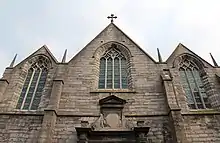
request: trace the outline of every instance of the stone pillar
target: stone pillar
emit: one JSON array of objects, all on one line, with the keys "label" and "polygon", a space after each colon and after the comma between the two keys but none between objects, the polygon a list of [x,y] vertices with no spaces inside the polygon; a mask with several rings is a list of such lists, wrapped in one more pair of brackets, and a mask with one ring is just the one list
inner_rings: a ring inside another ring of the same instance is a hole
[{"label": "stone pillar", "polygon": [[41,129],[40,136],[38,140],[39,143],[51,143],[52,141],[54,129],[56,122],[56,120],[57,116],[55,111],[53,110],[45,110],[43,120]]},{"label": "stone pillar", "polygon": [[187,143],[186,137],[184,131],[183,118],[180,111],[181,111],[180,106],[179,108],[178,102],[176,96],[176,92],[175,92],[173,83],[170,71],[168,69],[164,69],[163,72],[163,74],[161,75],[163,82],[164,87],[166,95],[166,98],[169,110],[169,117],[171,125],[171,132],[173,136],[172,138],[173,142],[180,143]]},{"label": "stone pillar", "polygon": [[4,95],[4,93],[9,83],[6,79],[0,79],[0,102],[1,102]]},{"label": "stone pillar", "polygon": [[45,109],[43,121],[40,136],[38,142],[41,143],[51,143],[52,141],[54,129],[56,123],[57,115],[57,110],[59,107],[60,96],[61,96],[63,85],[63,80],[61,79],[56,79],[53,81],[53,85],[50,100],[49,104],[47,109]]}]

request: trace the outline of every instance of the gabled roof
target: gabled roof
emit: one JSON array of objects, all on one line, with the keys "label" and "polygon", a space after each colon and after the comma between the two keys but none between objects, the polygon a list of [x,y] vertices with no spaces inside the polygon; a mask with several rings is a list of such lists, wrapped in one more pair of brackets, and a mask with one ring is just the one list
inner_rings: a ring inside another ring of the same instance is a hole
[{"label": "gabled roof", "polygon": [[122,35],[123,34],[133,43],[146,55],[154,62],[156,63],[156,61],[148,54],[135,42],[126,34],[118,27],[113,23],[110,24],[113,24],[121,33],[122,31]]},{"label": "gabled roof", "polygon": [[75,57],[77,57],[78,54],[82,51],[96,39],[98,38],[96,37],[98,37],[111,26],[113,26],[114,27],[124,35],[125,35],[126,39],[127,37],[128,39],[129,40],[137,47],[148,57],[155,63],[158,63],[148,54],[135,42],[126,34],[118,27],[113,23],[111,23],[106,27],[92,40],[81,50],[68,62],[72,61]]},{"label": "gabled roof", "polygon": [[[199,56],[188,48],[181,43],[178,44],[178,45],[172,53],[168,58],[166,61],[167,62],[174,56],[175,56],[176,53],[179,48],[183,48],[190,53],[195,56],[200,60],[205,63],[211,66],[212,67],[214,66]],[[184,51],[183,53],[185,53]]]},{"label": "gabled roof", "polygon": [[46,45],[43,45],[43,46],[33,53],[19,63],[15,66],[15,67],[19,65],[24,61],[25,61],[33,56],[39,54],[37,53],[41,54],[41,52],[39,52],[44,50],[47,52],[45,53],[49,53],[48,54],[52,60],[56,63],[58,63],[57,59],[55,58]]}]

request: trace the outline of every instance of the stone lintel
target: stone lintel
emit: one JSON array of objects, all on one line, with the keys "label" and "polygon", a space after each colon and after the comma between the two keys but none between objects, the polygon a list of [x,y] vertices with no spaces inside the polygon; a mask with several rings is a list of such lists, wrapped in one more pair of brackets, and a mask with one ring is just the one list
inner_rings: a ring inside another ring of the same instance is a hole
[{"label": "stone lintel", "polygon": [[75,128],[78,134],[79,133],[86,132],[86,133],[92,131],[92,128],[88,127],[75,127]]},{"label": "stone lintel", "polygon": [[[110,130],[112,129],[98,130],[98,131],[91,129],[93,128],[85,127],[75,127],[75,128],[77,132],[78,139],[80,143],[82,142],[85,143],[85,141],[94,142],[98,143],[99,142],[109,142],[113,140],[116,142],[131,143],[131,142],[134,143],[137,141],[139,141],[142,136],[141,134],[144,133],[145,137],[146,137],[147,133],[148,134],[150,127],[134,127],[134,129],[132,130]],[[125,140],[121,138],[126,138],[124,137],[128,138]],[[147,139],[145,138],[144,138],[145,140]]]}]

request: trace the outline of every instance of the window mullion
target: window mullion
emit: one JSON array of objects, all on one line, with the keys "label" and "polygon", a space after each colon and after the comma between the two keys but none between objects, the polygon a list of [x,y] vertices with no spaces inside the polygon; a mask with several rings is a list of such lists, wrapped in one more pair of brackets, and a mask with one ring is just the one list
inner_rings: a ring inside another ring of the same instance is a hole
[{"label": "window mullion", "polygon": [[24,104],[26,100],[30,87],[35,73],[35,69],[33,69],[33,71],[28,85],[24,98],[20,109],[22,109],[24,106]]},{"label": "window mullion", "polygon": [[193,98],[193,99],[196,109],[198,109],[198,108],[194,94],[192,88],[188,79],[188,74],[187,76],[186,70],[184,70],[185,76],[190,89],[191,94]]},{"label": "window mullion", "polygon": [[106,63],[105,66],[105,90],[107,87],[107,58],[105,58]]},{"label": "window mullion", "polygon": [[122,83],[121,70],[121,58],[119,58],[119,69],[120,67],[119,71],[120,77],[119,76],[120,80],[120,90],[122,87]]},{"label": "window mullion", "polygon": [[33,93],[29,107],[29,111],[30,110],[35,96],[38,86],[40,78],[42,73],[42,69],[40,69],[40,73],[39,73],[38,77],[35,88]]},{"label": "window mullion", "polygon": [[206,108],[202,95],[196,80],[195,77],[193,70],[192,72],[191,70],[193,78],[196,86],[198,89],[200,98],[202,102],[204,108]]},{"label": "window mullion", "polygon": [[114,90],[114,58],[112,58],[112,87]]}]

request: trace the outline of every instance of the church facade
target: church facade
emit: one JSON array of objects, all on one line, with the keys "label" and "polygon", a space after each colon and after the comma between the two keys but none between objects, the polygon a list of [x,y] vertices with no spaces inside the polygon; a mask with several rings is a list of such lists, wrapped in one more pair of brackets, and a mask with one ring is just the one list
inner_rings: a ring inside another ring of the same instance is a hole
[{"label": "church facade", "polygon": [[179,44],[167,60],[163,62],[158,49],[158,57],[159,61],[156,61],[143,50],[112,22],[108,26],[67,63],[65,53],[62,62],[57,61],[47,47],[43,46],[14,67],[14,59],[11,65],[5,69],[3,76],[0,80],[0,142],[5,143],[36,143],[137,143],[208,143],[220,143],[220,69],[212,56],[214,64],[214,66],[204,60],[182,44]]}]

